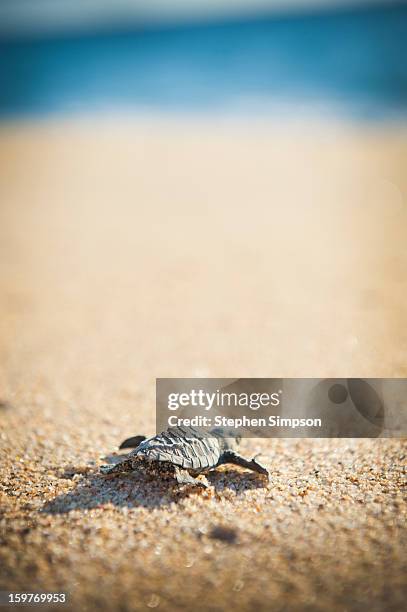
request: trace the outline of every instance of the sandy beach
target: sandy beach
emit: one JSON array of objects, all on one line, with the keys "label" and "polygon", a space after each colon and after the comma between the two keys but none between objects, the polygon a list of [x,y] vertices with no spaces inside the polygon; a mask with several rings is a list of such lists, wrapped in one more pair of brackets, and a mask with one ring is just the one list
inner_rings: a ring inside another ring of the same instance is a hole
[{"label": "sandy beach", "polygon": [[210,488],[201,495],[177,496],[176,491],[136,473],[107,480],[99,475],[98,466],[130,434],[155,432],[155,377],[332,377],[405,377],[407,373],[406,249],[407,135],[406,125],[365,125],[317,120],[290,122],[228,120],[201,118],[101,117],[1,124],[0,138],[0,590],[66,592],[71,610],[229,610],[402,610],[405,604],[407,551],[405,478],[406,442],[399,440],[245,440],[242,447],[248,456],[260,452],[272,475],[268,486],[240,468],[223,467],[209,476]]}]

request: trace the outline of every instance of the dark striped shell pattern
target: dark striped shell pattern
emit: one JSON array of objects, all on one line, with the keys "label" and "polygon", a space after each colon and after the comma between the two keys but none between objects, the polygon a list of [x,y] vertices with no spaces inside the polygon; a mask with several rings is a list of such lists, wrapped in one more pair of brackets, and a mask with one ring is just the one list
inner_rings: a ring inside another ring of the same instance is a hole
[{"label": "dark striped shell pattern", "polygon": [[160,434],[145,440],[131,453],[142,459],[153,461],[167,462],[184,468],[199,471],[212,468],[216,466],[223,451],[234,446],[234,439],[224,437],[221,430],[206,432],[190,427],[173,427]]}]

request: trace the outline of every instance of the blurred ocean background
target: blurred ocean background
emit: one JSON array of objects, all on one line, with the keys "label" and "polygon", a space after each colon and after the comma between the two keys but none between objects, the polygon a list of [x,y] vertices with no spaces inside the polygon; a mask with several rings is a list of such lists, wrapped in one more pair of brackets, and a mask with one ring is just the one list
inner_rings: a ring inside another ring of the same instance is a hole
[{"label": "blurred ocean background", "polygon": [[91,112],[132,111],[181,113],[192,112],[248,113],[266,115],[271,112],[283,113],[344,114],[363,119],[404,116],[407,109],[407,5],[403,2],[341,2],[299,3],[253,2],[252,10],[248,10],[250,3],[232,2],[227,10],[227,4],[220,2],[216,11],[212,2],[196,2],[195,12],[183,2],[119,3],[100,2],[98,11],[96,3],[73,3],[68,11],[68,3],[43,2],[4,3],[0,10],[0,113],[3,118],[15,116]]},{"label": "blurred ocean background", "polygon": [[[43,379],[51,382],[45,393],[70,396],[76,387],[98,414],[119,388],[128,388],[128,407],[117,401],[118,411],[140,409],[140,431],[148,421],[153,430],[154,377],[389,377],[406,375],[407,331],[407,204],[407,3],[373,0],[72,0],[3,0],[0,6],[0,341],[5,346],[0,371],[4,388],[32,389]],[[69,406],[75,415],[80,412],[76,398]]]}]

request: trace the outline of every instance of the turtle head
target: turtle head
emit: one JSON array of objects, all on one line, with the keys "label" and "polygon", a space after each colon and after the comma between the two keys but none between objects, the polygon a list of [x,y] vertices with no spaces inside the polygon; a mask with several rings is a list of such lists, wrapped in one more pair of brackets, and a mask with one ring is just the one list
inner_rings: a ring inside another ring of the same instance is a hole
[{"label": "turtle head", "polygon": [[214,429],[209,433],[221,439],[223,443],[223,447],[226,449],[233,449],[240,444],[242,437],[237,431],[236,429],[219,427]]}]

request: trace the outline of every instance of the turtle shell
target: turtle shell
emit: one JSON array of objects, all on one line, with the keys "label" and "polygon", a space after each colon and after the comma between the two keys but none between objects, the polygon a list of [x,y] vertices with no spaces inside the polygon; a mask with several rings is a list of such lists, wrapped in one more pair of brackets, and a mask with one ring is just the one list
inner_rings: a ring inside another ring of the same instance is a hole
[{"label": "turtle shell", "polygon": [[220,457],[222,450],[222,446],[218,437],[209,437],[197,429],[184,427],[174,427],[156,436],[147,439],[140,444],[134,452],[137,457],[153,461],[167,462],[181,467],[185,469],[191,469],[199,471],[215,467]]}]

